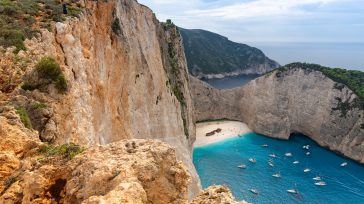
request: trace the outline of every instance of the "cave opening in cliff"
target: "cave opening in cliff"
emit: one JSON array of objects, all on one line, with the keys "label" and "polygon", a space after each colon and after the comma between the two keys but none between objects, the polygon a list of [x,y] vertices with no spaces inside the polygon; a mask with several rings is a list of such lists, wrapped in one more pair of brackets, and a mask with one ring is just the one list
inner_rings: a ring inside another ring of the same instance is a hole
[{"label": "cave opening in cliff", "polygon": [[53,199],[58,203],[64,196],[62,192],[64,191],[65,186],[67,182],[67,180],[63,179],[57,179],[53,185],[52,184],[48,190],[48,191]]}]

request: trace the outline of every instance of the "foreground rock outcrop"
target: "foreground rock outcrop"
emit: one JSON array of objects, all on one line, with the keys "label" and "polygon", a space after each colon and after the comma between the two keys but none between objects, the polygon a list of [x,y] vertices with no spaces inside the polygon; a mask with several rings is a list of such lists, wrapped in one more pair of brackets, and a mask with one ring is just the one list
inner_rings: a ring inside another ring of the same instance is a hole
[{"label": "foreground rock outcrop", "polygon": [[192,200],[191,204],[223,204],[221,203],[228,204],[248,204],[247,202],[243,201],[238,202],[235,199],[228,188],[224,186],[210,186],[210,187],[201,192],[197,197]]},{"label": "foreground rock outcrop", "polygon": [[332,80],[319,71],[296,67],[286,70],[277,70],[259,78],[242,87],[226,90],[220,90],[215,89],[203,82],[191,77],[190,79],[194,102],[197,120],[201,121],[203,120],[227,118],[244,122],[255,132],[276,138],[285,139],[289,139],[291,133],[301,133],[307,135],[319,144],[330,149],[360,162],[364,163],[364,110],[357,106],[358,96],[346,86]]},{"label": "foreground rock outcrop", "polygon": [[[21,124],[19,116],[15,115],[0,116],[0,151],[0,203],[6,204],[19,203],[73,203],[112,203],[149,204],[153,203],[166,204],[177,203],[175,204],[188,203],[188,192],[191,180],[191,176],[181,161],[177,160],[175,149],[169,145],[160,141],[138,139],[124,140],[106,145],[97,145],[86,149],[70,144],[65,144],[57,147],[42,143]],[[200,193],[192,202],[193,204],[216,203],[237,203],[227,188],[219,186],[214,186]]]},{"label": "foreground rock outcrop", "polygon": [[175,150],[169,146],[161,142],[150,140],[124,140],[119,142],[103,146],[97,146],[89,149],[83,153],[71,160],[57,157],[43,161],[39,159],[42,155],[24,160],[21,168],[11,175],[15,178],[14,183],[10,184],[0,198],[1,203],[117,203],[181,203],[186,202],[187,196],[187,188],[190,181],[190,176],[182,163],[176,160]]}]

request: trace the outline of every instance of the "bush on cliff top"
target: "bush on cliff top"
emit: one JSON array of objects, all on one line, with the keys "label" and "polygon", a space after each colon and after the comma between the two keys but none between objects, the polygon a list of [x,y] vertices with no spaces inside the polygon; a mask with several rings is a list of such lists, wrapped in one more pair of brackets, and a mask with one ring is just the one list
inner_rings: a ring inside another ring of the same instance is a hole
[{"label": "bush on cliff top", "polygon": [[22,87],[25,90],[33,90],[41,87],[46,86],[51,83],[54,83],[56,88],[61,92],[65,92],[68,88],[66,80],[61,70],[59,65],[55,59],[51,57],[46,56],[41,59],[35,66],[35,70],[36,70],[40,78],[44,79],[44,83],[40,84],[32,84],[26,81]]},{"label": "bush on cliff top", "polygon": [[[23,41],[27,38],[32,38],[41,28],[50,29],[51,21],[61,21],[65,18],[62,13],[62,6],[59,0],[0,0],[0,46],[8,47],[15,46],[16,48],[15,53],[26,49]],[[81,13],[81,9],[79,3],[70,3],[68,6],[69,14],[70,16],[77,17]]]}]

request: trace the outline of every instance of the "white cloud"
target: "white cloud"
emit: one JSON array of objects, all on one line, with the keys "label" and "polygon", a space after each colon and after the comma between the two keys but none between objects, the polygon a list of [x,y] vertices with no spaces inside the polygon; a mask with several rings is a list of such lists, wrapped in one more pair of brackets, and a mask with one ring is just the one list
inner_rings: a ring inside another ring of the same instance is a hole
[{"label": "white cloud", "polygon": [[230,38],[231,40],[241,42],[310,42],[314,41],[319,42],[325,41],[356,42],[364,42],[363,34],[364,30],[363,22],[364,16],[364,0],[255,0],[137,0],[150,7],[156,14],[159,20],[164,21],[169,18],[177,25],[182,27],[191,29],[196,28],[208,30],[221,34]]},{"label": "white cloud", "polygon": [[190,11],[188,13],[198,16],[217,17],[228,18],[232,19],[245,17],[246,18],[252,17],[273,16],[284,16],[288,15],[292,16],[298,15],[307,14],[308,12],[301,8],[304,6],[313,5],[322,5],[334,2],[339,0],[256,0],[253,1],[224,6],[220,8],[210,9],[202,9]]}]

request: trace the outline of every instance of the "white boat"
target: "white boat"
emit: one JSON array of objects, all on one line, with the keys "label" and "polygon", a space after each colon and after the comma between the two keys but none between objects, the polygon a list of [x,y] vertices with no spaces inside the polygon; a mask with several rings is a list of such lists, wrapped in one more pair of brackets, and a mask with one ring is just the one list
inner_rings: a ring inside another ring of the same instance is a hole
[{"label": "white boat", "polygon": [[310,145],[304,145],[303,148],[304,149],[308,150],[310,147]]},{"label": "white boat", "polygon": [[294,161],[293,164],[299,164],[299,161]]},{"label": "white boat", "polygon": [[254,158],[249,158],[249,161],[252,163],[256,163],[256,159]]},{"label": "white boat", "polygon": [[274,167],[274,164],[272,162],[268,162],[269,166]]},{"label": "white boat", "polygon": [[288,189],[287,192],[294,194],[298,194],[298,191],[295,189]]},{"label": "white boat", "polygon": [[268,144],[262,144],[264,145],[260,145],[263,147],[268,147]]},{"label": "white boat", "polygon": [[292,156],[292,153],[285,153],[285,156],[290,157]]},{"label": "white boat", "polygon": [[274,154],[270,154],[269,156],[273,158],[277,158],[278,157]]},{"label": "white boat", "polygon": [[279,178],[281,178],[281,175],[278,173],[274,174],[273,173],[272,177]]},{"label": "white boat", "polygon": [[243,165],[239,165],[238,168],[245,169],[246,167],[246,165],[242,164]]},{"label": "white boat", "polygon": [[342,167],[343,167],[347,166],[347,162],[345,162],[340,165]]},{"label": "white boat", "polygon": [[321,178],[317,176],[313,178],[313,180],[318,181],[322,180],[321,179]]},{"label": "white boat", "polygon": [[306,152],[307,157],[309,154],[310,156],[310,152]]},{"label": "white boat", "polygon": [[259,194],[258,190],[256,189],[250,189],[250,193],[251,192],[255,194]]},{"label": "white boat", "polygon": [[315,185],[320,186],[326,186],[326,183],[322,181],[314,183]]},{"label": "white boat", "polygon": [[305,171],[303,172],[307,173],[311,171],[309,168],[307,168],[303,170]]}]

